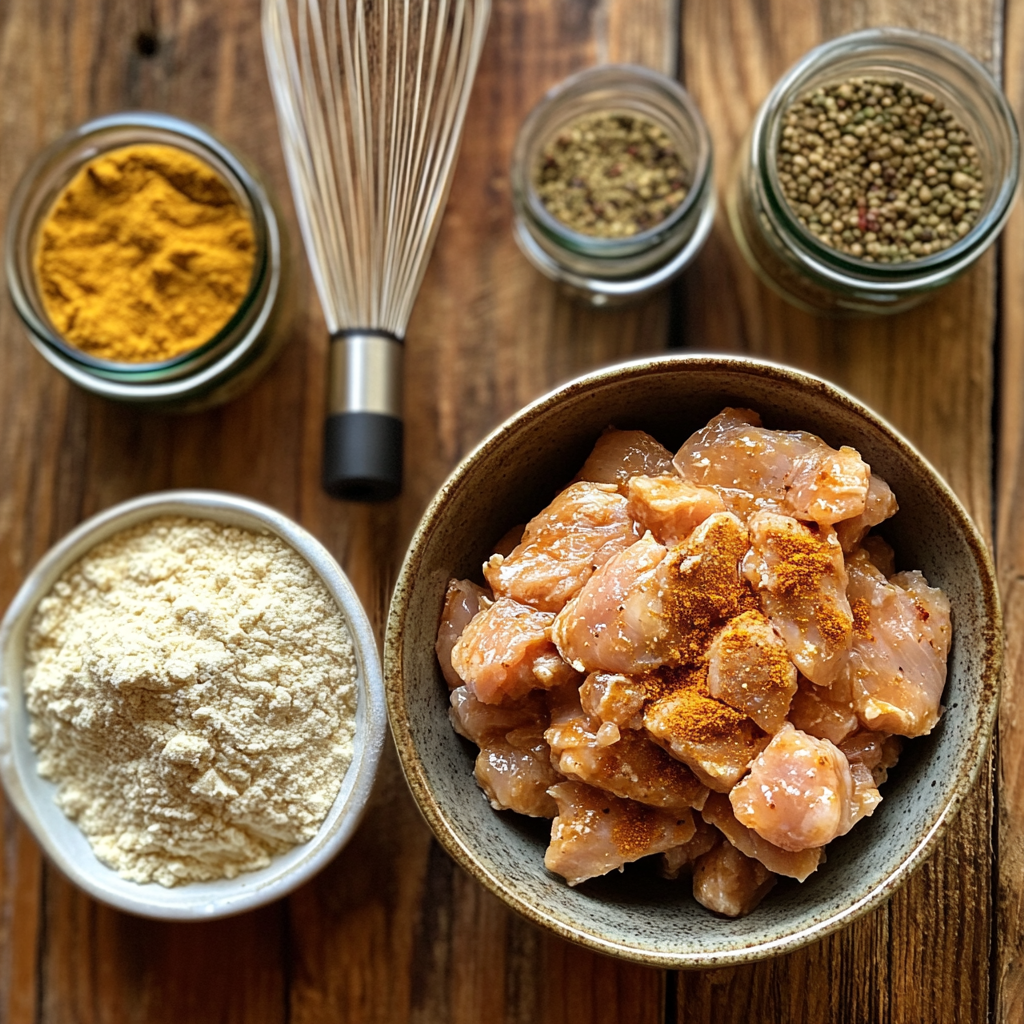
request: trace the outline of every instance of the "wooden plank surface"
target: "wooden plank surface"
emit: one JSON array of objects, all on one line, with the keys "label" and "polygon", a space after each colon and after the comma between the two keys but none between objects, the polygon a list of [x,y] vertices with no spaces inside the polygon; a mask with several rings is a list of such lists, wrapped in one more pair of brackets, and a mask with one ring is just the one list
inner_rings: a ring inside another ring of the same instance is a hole
[{"label": "wooden plank surface", "polygon": [[[984,526],[991,518],[993,357],[997,267],[992,257],[926,307],[880,323],[830,323],[803,316],[764,290],[741,261],[721,216],[705,252],[675,291],[628,310],[596,313],[568,302],[527,266],[511,239],[508,163],[516,129],[545,88],[596,60],[633,60],[680,73],[703,110],[714,136],[719,186],[758,103],[787,65],[822,39],[868,24],[905,23],[948,35],[991,63],[1002,51],[1001,5],[992,0],[869,1],[847,4],[793,0],[497,0],[449,208],[408,336],[407,485],[402,500],[376,509],[340,504],[324,497],[317,484],[326,335],[302,256],[296,251],[294,337],[276,367],[250,392],[225,408],[182,419],[113,406],[72,389],[31,350],[7,301],[0,311],[0,606],[50,544],[86,516],[134,494],[176,485],[216,487],[254,496],[297,518],[337,555],[356,586],[380,635],[396,569],[421,511],[456,460],[503,417],[556,382],[589,367],[674,344],[753,351],[820,372],[867,400],[924,448]],[[1014,703],[1002,726],[1000,918],[993,920],[992,781],[988,774],[939,853],[890,904],[823,944],[753,967],[675,977],[595,956],[525,924],[455,867],[432,840],[410,799],[389,746],[367,820],[343,855],[290,899],[241,918],[207,925],[163,925],[118,914],[87,899],[44,862],[30,836],[0,801],[0,1021],[466,1022],[845,1021],[982,1021],[997,1001],[1001,1020],[1022,1020],[1022,892],[1024,873],[1024,740]],[[276,192],[298,246],[259,40],[258,0],[1,0],[0,5],[0,221],[16,177],[39,147],[85,118],[128,106],[156,108],[204,122],[255,160]],[[1015,509],[1024,418],[1015,389],[1024,377],[1024,223],[1015,218],[1005,262],[1000,541],[1011,612],[1021,615],[1015,588],[1024,554]],[[1024,93],[1024,0],[1009,0],[1007,60],[1010,92]],[[999,935],[998,989],[988,983],[992,934]]]},{"label": "wooden plank surface", "polygon": [[[1024,534],[1020,511],[1024,495],[1024,397],[1021,385],[1024,380],[1024,212],[1018,207],[1007,226],[1002,249],[1002,288],[999,375],[997,554],[1006,625],[1007,642],[1003,697],[997,729],[998,769],[998,850],[994,1009],[995,1019],[1016,1024],[1024,1023]],[[1012,0],[1006,6],[1005,60],[1005,88],[1020,125],[1024,114],[1024,2]]]},{"label": "wooden plank surface", "polygon": [[[995,321],[995,259],[989,255],[963,279],[923,307],[885,320],[831,321],[799,313],[764,287],[744,263],[721,217],[705,252],[685,279],[686,343],[692,346],[746,350],[811,370],[845,387],[888,418],[924,451],[960,495],[984,530],[991,517],[992,344]],[[888,904],[833,937],[797,953],[752,966],[683,976],[679,980],[680,1022],[746,1022],[750,1005],[757,1007],[762,1020],[777,1022],[864,1021],[984,1021],[989,1011],[989,952],[993,925],[991,856],[992,802],[991,775],[988,771],[937,853]],[[872,25],[901,24],[945,35],[990,64],[999,54],[1002,7],[995,3],[905,3],[877,0],[856,4],[766,4],[751,0],[721,0],[713,4],[684,3],[682,25],[684,80],[705,114],[715,143],[720,194],[724,195],[734,156],[759,104],[781,73],[811,47],[831,37]]]}]

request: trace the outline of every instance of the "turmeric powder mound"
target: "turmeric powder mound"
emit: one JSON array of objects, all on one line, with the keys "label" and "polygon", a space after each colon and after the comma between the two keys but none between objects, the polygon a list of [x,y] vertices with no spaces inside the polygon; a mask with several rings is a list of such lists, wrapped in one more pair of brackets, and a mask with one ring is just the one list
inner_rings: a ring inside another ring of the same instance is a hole
[{"label": "turmeric powder mound", "polygon": [[41,226],[34,267],[43,304],[56,331],[67,342],[93,357],[120,362],[155,362],[174,358],[207,342],[231,320],[249,289],[255,262],[255,237],[252,223],[221,176],[199,157],[169,145],[141,144],[113,150],[90,161],[63,190]]}]

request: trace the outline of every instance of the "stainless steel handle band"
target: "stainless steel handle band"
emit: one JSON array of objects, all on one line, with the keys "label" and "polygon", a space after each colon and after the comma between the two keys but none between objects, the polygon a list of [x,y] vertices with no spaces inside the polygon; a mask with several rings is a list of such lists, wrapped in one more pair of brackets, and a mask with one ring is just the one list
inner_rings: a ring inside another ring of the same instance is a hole
[{"label": "stainless steel handle band", "polygon": [[402,342],[390,334],[370,331],[349,331],[332,336],[329,361],[328,411],[331,415],[355,412],[370,412],[402,418]]}]

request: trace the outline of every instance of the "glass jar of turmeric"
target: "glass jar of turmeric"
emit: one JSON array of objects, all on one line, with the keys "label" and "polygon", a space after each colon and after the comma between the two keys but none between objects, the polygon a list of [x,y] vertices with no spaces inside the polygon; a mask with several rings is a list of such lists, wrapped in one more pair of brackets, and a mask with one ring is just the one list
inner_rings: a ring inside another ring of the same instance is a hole
[{"label": "glass jar of turmeric", "polygon": [[34,346],[49,362],[77,385],[107,398],[185,412],[218,404],[239,394],[271,363],[286,335],[278,327],[284,293],[281,231],[274,205],[255,173],[229,148],[193,123],[158,113],[129,112],[92,120],[57,140],[27,169],[11,200],[4,257],[10,295]]}]

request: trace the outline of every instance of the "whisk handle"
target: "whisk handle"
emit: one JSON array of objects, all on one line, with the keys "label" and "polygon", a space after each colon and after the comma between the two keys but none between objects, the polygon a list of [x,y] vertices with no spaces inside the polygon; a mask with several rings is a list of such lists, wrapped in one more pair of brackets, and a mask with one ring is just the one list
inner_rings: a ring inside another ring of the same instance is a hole
[{"label": "whisk handle", "polygon": [[328,416],[325,424],[323,458],[323,487],[332,496],[358,501],[384,501],[399,495],[402,484],[403,423],[401,418],[403,343],[388,332],[372,330],[345,330],[332,335],[329,360]]}]

